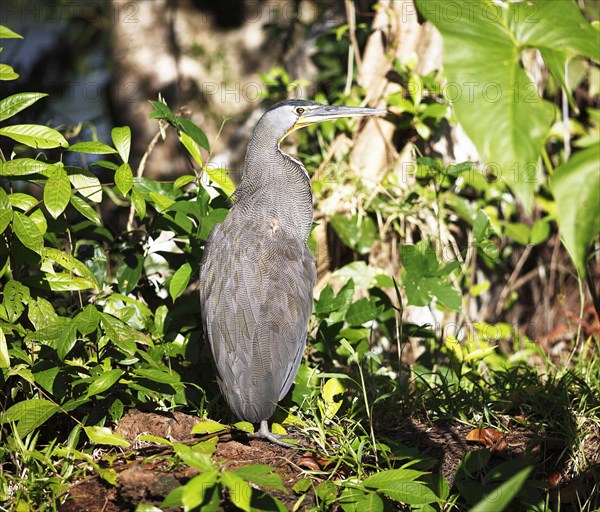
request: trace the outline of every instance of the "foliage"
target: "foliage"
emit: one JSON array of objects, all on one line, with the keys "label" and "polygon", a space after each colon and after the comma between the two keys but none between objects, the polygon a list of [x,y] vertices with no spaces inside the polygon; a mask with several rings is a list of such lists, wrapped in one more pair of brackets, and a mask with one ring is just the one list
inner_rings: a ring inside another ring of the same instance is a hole
[{"label": "foliage", "polygon": [[[589,247],[598,234],[597,166],[599,156],[592,126],[582,127],[581,149],[569,159],[564,153],[548,154],[554,106],[540,94],[519,64],[522,51],[538,48],[554,78],[572,98],[574,87],[564,66],[576,56],[599,57],[589,42],[596,33],[571,2],[507,3],[491,23],[476,7],[475,15],[451,22],[434,14],[444,11],[441,1],[417,1],[418,7],[442,32],[445,48],[445,79],[454,84],[474,83],[475,100],[452,97],[439,72],[421,76],[411,63],[392,62],[400,90],[385,98],[402,134],[428,142],[455,114],[487,163],[498,164],[481,170],[470,162],[448,165],[415,147],[409,187],[391,169],[376,186],[366,185],[342,157],[331,174],[312,176],[316,199],[322,204],[345,186],[354,206],[329,213],[327,221],[354,261],[340,267],[315,299],[309,348],[285,407],[276,418],[281,424],[306,431],[328,464],[297,481],[293,488],[299,504],[310,495],[318,509],[385,510],[395,507],[418,510],[500,510],[518,506],[531,510],[551,510],[532,455],[496,464],[490,447],[468,453],[459,463],[452,486],[435,468],[435,460],[381,432],[386,419],[415,416],[506,428],[505,419],[519,417],[538,435],[560,437],[576,468],[587,469],[590,463],[583,438],[599,425],[597,343],[591,336],[568,370],[555,366],[542,348],[513,325],[466,321],[469,308],[491,285],[495,275],[502,275],[518,248],[544,245],[557,225],[581,278],[585,276]],[[225,218],[234,188],[225,170],[205,167],[209,138],[190,119],[175,114],[162,98],[150,102],[161,133],[173,131],[190,159],[192,173],[165,183],[143,178],[143,166],[134,171],[130,159],[132,140],[130,127],[113,128],[110,141],[81,141],[50,126],[16,124],[0,127],[0,135],[15,142],[10,159],[0,161],[0,384],[3,394],[0,421],[0,503],[51,509],[70,483],[91,470],[111,486],[118,483],[110,458],[93,449],[128,448],[130,443],[111,429],[129,409],[146,404],[166,412],[181,409],[216,418],[224,415],[211,375],[198,375],[197,366],[210,364],[197,324],[197,303],[192,290],[204,243],[213,226]],[[222,430],[252,431],[252,425],[200,422],[192,433],[209,437],[189,446],[148,435],[140,440],[166,447],[168,463],[193,468],[199,473],[167,496],[161,506],[217,511],[223,500],[242,510],[285,510],[275,493],[287,491],[275,468],[257,463],[229,471],[211,458]],[[345,71],[340,64],[350,45],[344,25],[320,39],[317,62],[323,74],[316,100],[359,104],[365,94],[357,87],[340,97]],[[352,136],[355,124],[340,119],[298,134],[298,152],[309,169],[322,169],[337,136]],[[370,262],[385,237],[406,238],[410,224],[413,243],[396,243],[403,270],[394,276]],[[434,326],[402,322],[408,307],[426,308],[467,328],[442,333]],[[8,120],[48,95],[34,91],[0,99],[0,121]],[[281,96],[298,86],[280,67],[262,77]],[[408,367],[403,360],[403,351],[417,339],[421,349]],[[493,82],[504,92],[498,102],[486,101],[484,91]],[[519,217],[520,204],[542,211],[536,220]],[[19,77],[8,65],[1,65],[0,78],[10,81]],[[539,7],[537,23],[527,24],[531,4]],[[128,217],[126,230],[112,227],[116,216]],[[2,37],[21,37],[3,26]],[[530,170],[535,180],[522,179]],[[113,202],[112,211],[99,205]]]}]

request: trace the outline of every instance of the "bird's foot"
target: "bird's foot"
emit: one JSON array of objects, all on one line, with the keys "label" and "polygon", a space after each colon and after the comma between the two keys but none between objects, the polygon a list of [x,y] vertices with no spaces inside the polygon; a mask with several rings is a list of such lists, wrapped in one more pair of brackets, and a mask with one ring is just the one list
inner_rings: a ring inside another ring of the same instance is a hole
[{"label": "bird's foot", "polygon": [[261,421],[260,427],[258,431],[253,434],[249,434],[249,437],[254,438],[258,438],[267,440],[279,446],[286,448],[300,448],[300,445],[290,443],[280,440],[281,435],[272,433],[269,429],[267,421]]}]

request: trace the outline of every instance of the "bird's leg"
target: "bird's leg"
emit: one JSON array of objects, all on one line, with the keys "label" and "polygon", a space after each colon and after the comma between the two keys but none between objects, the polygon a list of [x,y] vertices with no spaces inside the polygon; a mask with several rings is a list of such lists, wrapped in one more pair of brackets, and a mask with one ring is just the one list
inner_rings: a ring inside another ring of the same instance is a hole
[{"label": "bird's leg", "polygon": [[253,434],[250,434],[249,437],[256,438],[260,438],[265,439],[273,443],[285,448],[298,448],[299,446],[294,444],[288,443],[279,439],[280,435],[272,433],[269,429],[267,420],[261,421],[259,430]]}]

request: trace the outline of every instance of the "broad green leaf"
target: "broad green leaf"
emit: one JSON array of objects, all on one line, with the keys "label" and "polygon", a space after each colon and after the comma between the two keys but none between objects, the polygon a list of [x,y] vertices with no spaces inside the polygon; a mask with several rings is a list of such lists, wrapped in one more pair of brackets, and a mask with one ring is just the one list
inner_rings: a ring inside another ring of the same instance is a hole
[{"label": "broad green leaf", "polygon": [[43,93],[29,92],[25,92],[12,95],[1,100],[0,101],[0,121],[3,121],[13,116],[19,112],[32,105],[42,98],[49,95]]},{"label": "broad green leaf", "polygon": [[235,470],[234,473],[245,481],[250,482],[258,486],[282,491],[286,491],[282,479],[273,466],[262,464],[250,464],[252,465],[243,466]]},{"label": "broad green leaf", "polygon": [[95,224],[99,226],[101,225],[101,219],[97,211],[82,198],[76,195],[72,195],[70,199],[71,204],[78,212],[91,221]]},{"label": "broad green leaf", "polygon": [[[219,473],[215,470],[211,469],[193,478],[183,486],[183,491],[181,495],[181,502],[185,511],[191,511],[201,506],[204,502],[207,491],[216,486],[219,478]],[[163,508],[165,505],[163,502]]]},{"label": "broad green leaf", "polygon": [[123,163],[125,164],[120,165],[115,174],[115,183],[120,192],[125,196],[130,191],[133,185],[133,176],[131,168],[128,163]]},{"label": "broad green leaf", "polygon": [[13,125],[0,128],[0,135],[8,137],[16,141],[36,149],[48,149],[60,147],[68,148],[68,143],[61,133],[51,128],[42,125],[23,124],[19,125]]},{"label": "broad green leaf", "polygon": [[175,181],[173,186],[175,190],[176,189],[180,188],[196,180],[196,176],[188,175],[185,175],[178,177]]},{"label": "broad green leaf", "polygon": [[146,215],[146,201],[143,193],[139,192],[134,185],[131,192],[131,200],[135,209],[137,215],[139,219],[144,219]]},{"label": "broad green leaf", "polygon": [[600,172],[599,168],[600,154],[600,145],[596,144],[570,157],[570,160],[556,169],[551,179],[551,187],[556,202],[557,212],[557,222],[559,227],[561,238],[576,267],[581,279],[585,279],[587,272],[586,262],[589,246],[600,232]]},{"label": "broad green leaf", "polygon": [[338,411],[342,404],[342,400],[337,400],[334,398],[338,395],[343,395],[345,388],[341,381],[335,378],[332,378],[327,380],[323,387],[321,394],[325,405],[324,416],[329,419],[333,418]]},{"label": "broad green leaf", "polygon": [[17,208],[25,212],[27,212],[35,207],[39,203],[38,199],[28,194],[15,192],[8,196],[10,203],[13,208]]},{"label": "broad green leaf", "polygon": [[365,254],[369,253],[376,239],[378,232],[376,224],[370,217],[366,216],[359,218],[356,214],[350,217],[343,215],[333,215],[330,219],[331,225],[342,241],[347,246],[355,250],[360,254]]},{"label": "broad green leaf", "polygon": [[169,384],[174,384],[180,381],[180,376],[173,371],[167,371],[165,366],[165,370],[161,370],[152,368],[137,368],[133,370],[133,375],[155,382]]},{"label": "broad green leaf", "polygon": [[106,372],[102,373],[97,377],[93,381],[90,385],[87,392],[87,397],[89,397],[102,393],[110,388],[117,383],[119,379],[123,376],[125,372],[119,369],[113,369]]},{"label": "broad green leaf", "polygon": [[191,431],[192,434],[209,434],[222,431],[228,429],[229,427],[218,422],[212,421],[201,421],[194,425]]},{"label": "broad green leaf", "polygon": [[383,306],[376,306],[374,299],[362,298],[350,305],[347,310],[345,317],[345,319],[350,326],[358,326],[375,319],[383,312]]},{"label": "broad green leaf", "polygon": [[135,252],[127,252],[121,261],[118,265],[116,273],[120,293],[129,294],[136,286],[142,274],[144,258],[142,254]]},{"label": "broad green leaf", "polygon": [[172,277],[169,286],[169,292],[172,299],[174,301],[184,292],[188,285],[192,273],[192,269],[190,264],[187,262],[180,266],[176,271]]},{"label": "broad green leaf", "polygon": [[56,166],[53,173],[46,182],[43,195],[46,208],[55,220],[61,215],[69,203],[71,195],[71,187],[69,179],[66,172],[62,166]]},{"label": "broad green leaf", "polygon": [[196,144],[208,151],[210,151],[208,140],[204,132],[196,125],[189,119],[185,118],[178,118],[178,123],[184,133],[191,137]]},{"label": "broad green leaf", "polygon": [[[81,277],[86,278],[95,283],[95,278],[91,270],[87,266],[72,255],[54,248],[44,247],[41,252],[42,260],[42,270],[47,272],[53,270],[47,266],[53,262],[58,264],[68,271]],[[96,284],[96,288],[100,287]]]},{"label": "broad green leaf", "polygon": [[39,253],[43,246],[43,236],[36,224],[27,216],[19,212],[15,211],[13,215],[13,230],[17,237],[25,247]]},{"label": "broad green leaf", "polygon": [[522,488],[533,468],[527,467],[520,471],[487,495],[473,507],[470,510],[470,512],[501,512],[509,507],[512,501]]},{"label": "broad green leaf", "polygon": [[0,423],[17,422],[17,430],[20,436],[24,436],[44,423],[56,413],[60,408],[50,400],[34,398],[35,399],[24,400],[17,403],[7,409],[0,417]]},{"label": "broad green leaf", "polygon": [[69,273],[64,273],[59,272],[52,274],[46,274],[45,278],[52,291],[79,291],[84,290],[97,289],[96,282],[88,278],[74,276]]},{"label": "broad green leaf", "polygon": [[16,73],[12,67],[6,64],[0,63],[0,80],[3,81],[8,81],[17,79],[20,75]]},{"label": "broad green leaf", "polygon": [[92,304],[88,304],[81,312],[76,315],[74,319],[75,325],[78,331],[84,336],[90,334],[96,330],[99,324],[100,318],[96,306]]},{"label": "broad green leaf", "polygon": [[552,3],[575,5],[571,2],[538,2],[535,22],[523,15],[519,21],[513,4],[504,7],[487,0],[469,3],[469,9],[457,9],[455,17],[441,15],[446,7],[445,0],[417,0],[416,5],[423,16],[431,21],[442,34],[444,49],[444,70],[448,80],[445,90],[446,96],[451,102],[457,118],[476,147],[484,163],[494,166],[520,199],[527,210],[531,209],[533,193],[540,181],[538,166],[539,155],[554,116],[554,110],[551,104],[541,98],[534,83],[530,80],[521,65],[520,55],[525,46],[535,46],[535,41],[529,38],[530,32],[559,25],[565,29],[554,33],[556,48],[562,44],[568,31],[577,31],[580,27],[568,27],[556,22],[556,18],[547,18],[546,7]]},{"label": "broad green leaf", "polygon": [[34,174],[42,174],[49,177],[55,170],[59,166],[55,164],[49,164],[43,161],[27,158],[17,158],[17,159],[4,162],[0,162],[0,176],[11,177],[17,177],[28,176]]},{"label": "broad green leaf", "polygon": [[7,27],[3,25],[0,25],[0,39],[9,39],[14,38],[23,39],[23,36],[13,31]]},{"label": "broad green leaf", "polygon": [[154,192],[150,192],[148,195],[152,202],[155,206],[159,212],[163,212],[176,202],[173,199],[166,197]]},{"label": "broad green leaf", "polygon": [[51,303],[42,297],[38,297],[37,299],[28,301],[28,315],[29,319],[36,329],[39,330],[57,322],[58,320],[58,316],[54,310],[54,308]]},{"label": "broad green leaf", "polygon": [[90,154],[114,154],[118,151],[108,145],[98,141],[85,141],[87,142],[82,142],[71,145],[68,149],[68,151]]},{"label": "broad green leaf", "polygon": [[96,444],[101,444],[113,446],[127,447],[131,445],[125,438],[118,434],[113,433],[109,428],[97,426],[84,426],[84,430],[90,440],[91,441]]},{"label": "broad green leaf", "polygon": [[13,216],[13,212],[11,208],[0,208],[0,234],[2,234],[5,230],[12,220]]},{"label": "broad green leaf", "polygon": [[184,463],[203,472],[207,472],[213,469],[210,457],[206,454],[193,451],[193,449],[188,446],[178,443],[174,444],[174,451]]},{"label": "broad green leaf", "polygon": [[399,502],[409,505],[420,505],[439,502],[435,493],[423,483],[414,480],[425,473],[419,471],[408,469],[397,469],[384,471],[375,474],[367,478],[363,483],[365,487],[374,489]]},{"label": "broad green leaf", "polygon": [[150,119],[163,119],[169,122],[172,126],[177,127],[177,120],[174,115],[166,104],[161,101],[155,101],[149,100],[149,103],[156,109],[150,113]]},{"label": "broad green leaf", "polygon": [[235,190],[235,186],[231,180],[228,175],[230,173],[225,169],[221,168],[203,167],[202,172],[206,174],[213,183],[223,190],[223,191],[228,197],[232,195]]},{"label": "broad green leaf", "polygon": [[384,512],[384,503],[382,498],[375,492],[347,487],[342,490],[339,498],[339,502],[344,512]]},{"label": "broad green leaf", "polygon": [[250,512],[251,510],[250,503],[251,505],[251,500],[252,490],[248,483],[236,474],[228,471],[223,471],[221,474],[221,482],[229,491],[230,499],[234,505],[245,512]]},{"label": "broad green leaf", "polygon": [[184,132],[181,132],[179,136],[180,141],[187,150],[197,164],[201,167],[203,166],[203,160],[200,148],[198,144],[188,135]]},{"label": "broad green leaf", "polygon": [[74,322],[70,318],[64,322],[64,328],[60,330],[57,338],[54,343],[59,360],[64,361],[65,358],[73,348],[77,340],[77,334]]},{"label": "broad green leaf", "polygon": [[248,433],[253,434],[254,432],[254,428],[252,424],[248,422],[242,421],[235,423],[232,426],[238,430]]},{"label": "broad green leaf", "polygon": [[8,348],[5,335],[0,325],[0,368],[10,368],[10,358],[8,352]]},{"label": "broad green leaf", "polygon": [[69,179],[75,192],[83,197],[95,203],[101,203],[102,199],[102,186],[98,178],[90,171],[77,167],[69,167],[66,168]]},{"label": "broad green leaf", "polygon": [[119,154],[124,164],[128,162],[130,152],[131,144],[131,129],[127,126],[122,127],[117,127],[113,128],[111,132],[111,136],[113,143]]}]

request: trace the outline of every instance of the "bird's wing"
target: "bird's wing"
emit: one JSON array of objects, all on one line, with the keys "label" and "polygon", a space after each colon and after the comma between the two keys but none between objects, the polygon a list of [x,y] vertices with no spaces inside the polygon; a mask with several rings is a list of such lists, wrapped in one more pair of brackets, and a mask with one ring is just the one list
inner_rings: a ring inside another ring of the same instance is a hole
[{"label": "bird's wing", "polygon": [[204,328],[210,343],[219,376],[221,388],[230,406],[239,417],[251,421],[266,419],[272,414],[276,404],[289,390],[299,367],[305,345],[309,318],[312,311],[312,290],[316,280],[314,260],[304,241],[289,236],[281,229],[273,232],[266,223],[238,217],[235,223],[228,219],[213,229],[206,246],[201,269],[201,282],[200,291]]}]

